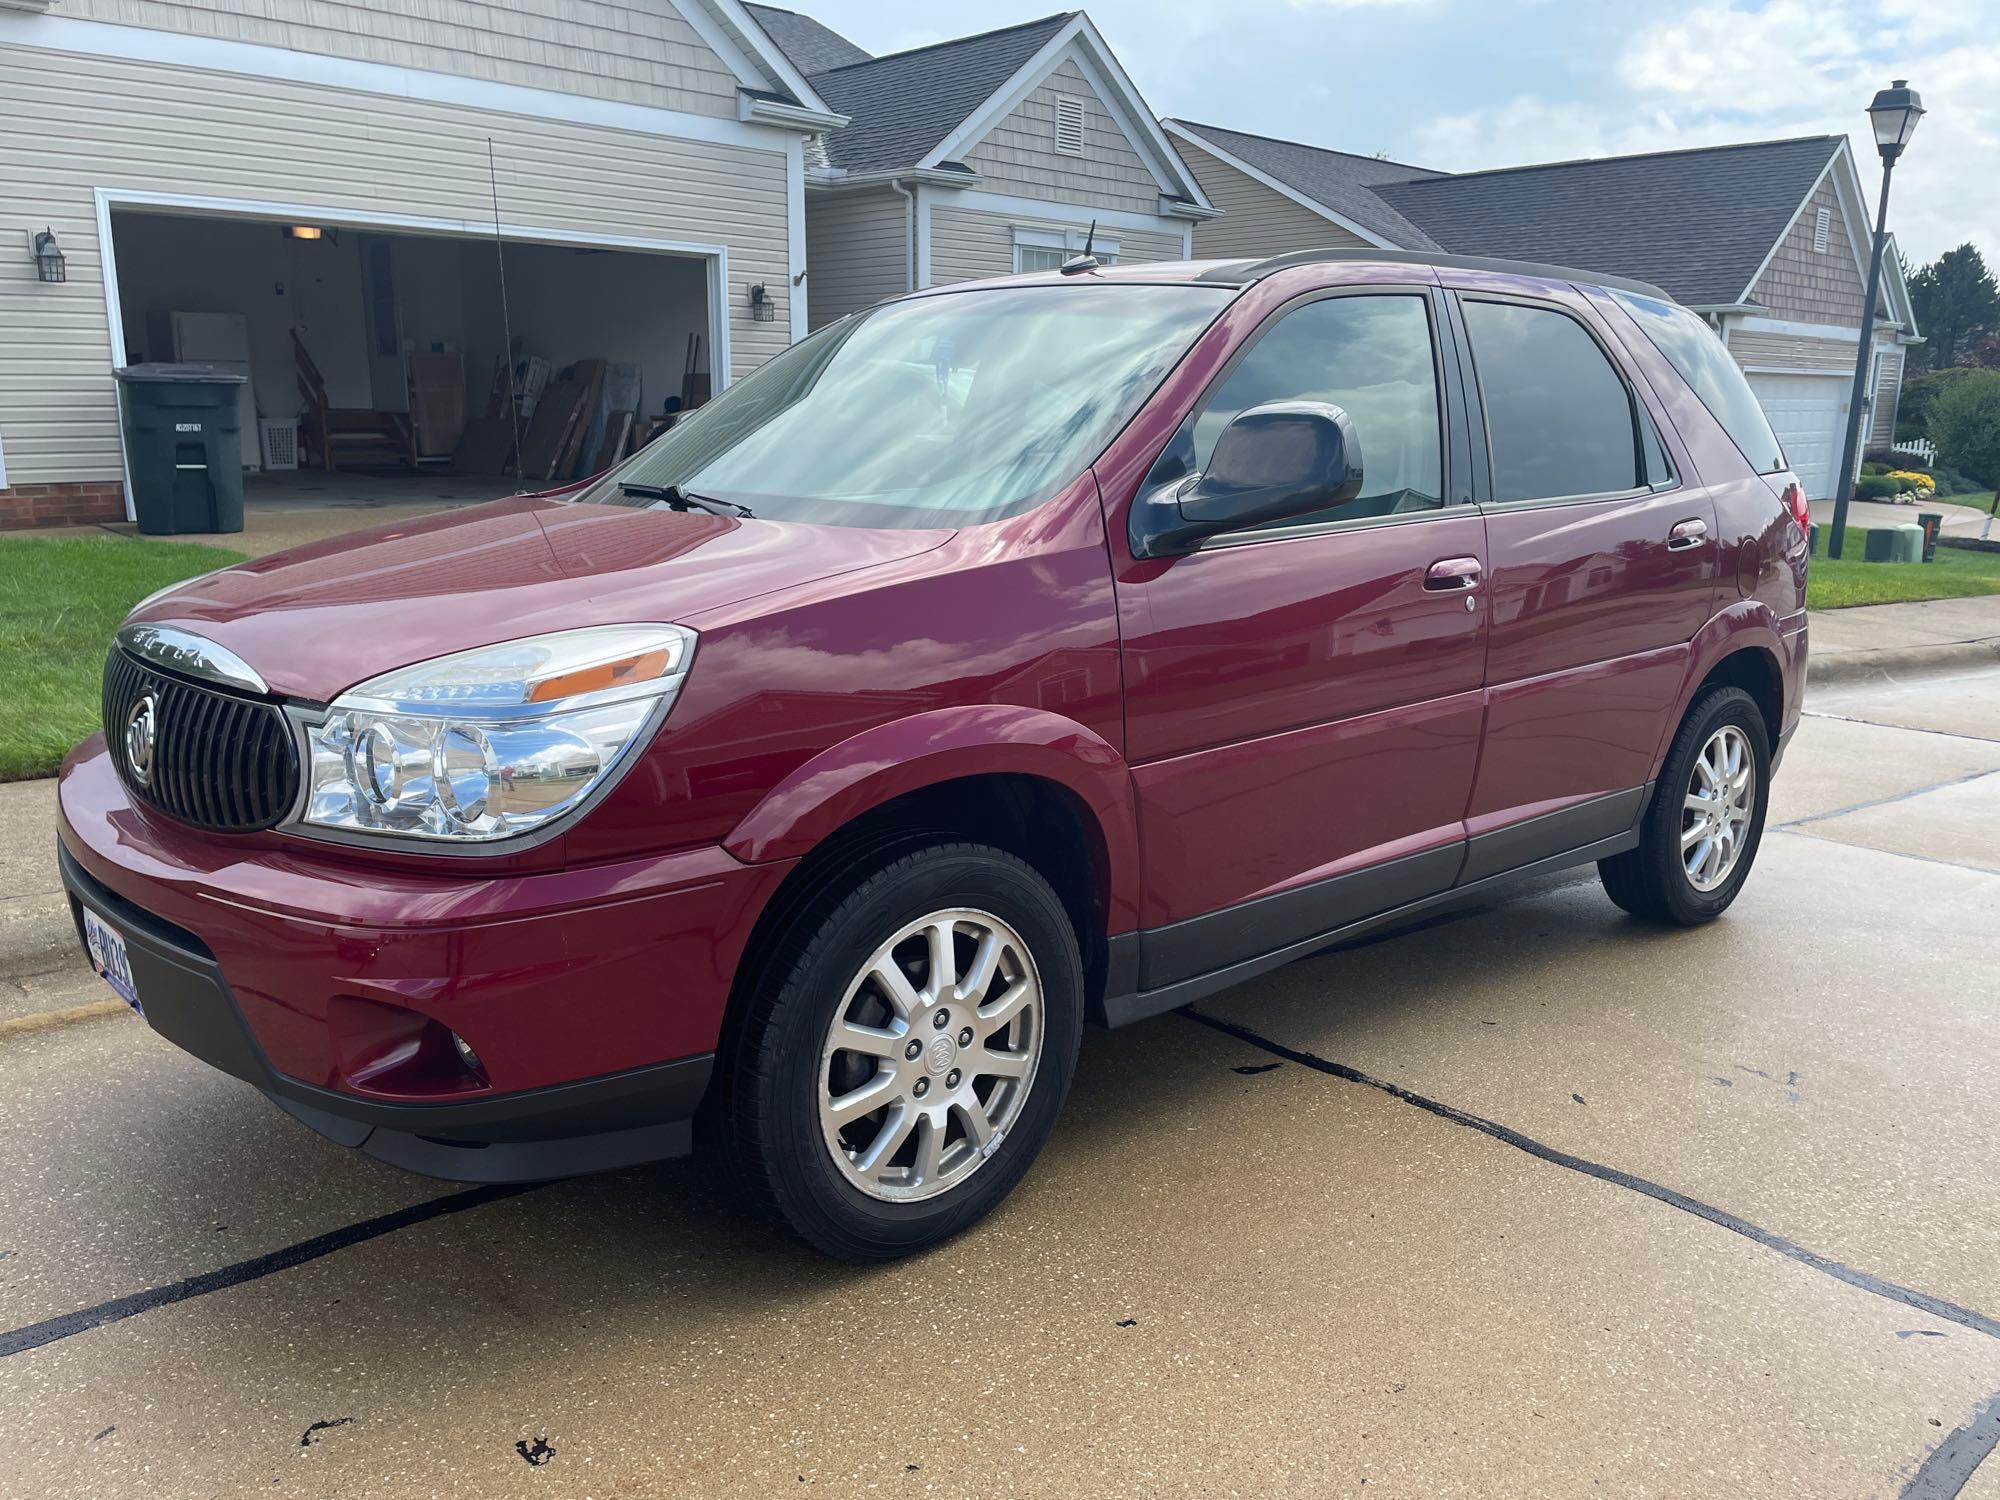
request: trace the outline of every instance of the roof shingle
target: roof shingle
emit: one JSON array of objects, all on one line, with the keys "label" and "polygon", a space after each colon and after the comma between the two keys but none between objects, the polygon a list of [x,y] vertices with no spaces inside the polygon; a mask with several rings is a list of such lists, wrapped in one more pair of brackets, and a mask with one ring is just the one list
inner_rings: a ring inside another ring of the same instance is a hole
[{"label": "roof shingle", "polygon": [[1182,126],[1256,169],[1400,248],[1421,250],[1441,248],[1416,224],[1371,190],[1377,185],[1437,176],[1428,169],[1182,120],[1170,122]]},{"label": "roof shingle", "polygon": [[1810,137],[1511,168],[1379,184],[1371,190],[1453,253],[1534,259],[1651,281],[1688,305],[1725,305],[1739,300],[1844,138]]},{"label": "roof shingle", "polygon": [[774,6],[748,3],[744,7],[797,70],[806,76],[846,65],[870,60],[872,55],[812,17]]},{"label": "roof shingle", "polygon": [[852,118],[849,125],[827,136],[828,155],[835,166],[855,173],[913,168],[988,99],[1075,16],[1072,11],[1023,24],[846,65],[809,75],[814,89],[831,108]]}]

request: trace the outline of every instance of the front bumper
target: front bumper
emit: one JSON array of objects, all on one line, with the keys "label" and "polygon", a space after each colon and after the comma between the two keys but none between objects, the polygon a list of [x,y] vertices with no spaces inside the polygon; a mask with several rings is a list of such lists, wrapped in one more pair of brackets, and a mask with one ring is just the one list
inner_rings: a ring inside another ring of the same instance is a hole
[{"label": "front bumper", "polygon": [[[492,877],[375,872],[339,855],[210,838],[131,805],[100,743],[86,742],[66,766],[59,794],[60,868],[78,921],[88,905],[122,933],[148,1024],[172,1043],[264,1092],[274,1103],[330,1139],[405,1168],[458,1181],[493,1182],[539,1180],[684,1154],[705,1088],[734,969],[754,920],[784,867],[746,866],[713,849],[588,870]],[[489,1077],[444,1087],[370,1086],[384,1015],[446,1026],[476,1049]]]}]

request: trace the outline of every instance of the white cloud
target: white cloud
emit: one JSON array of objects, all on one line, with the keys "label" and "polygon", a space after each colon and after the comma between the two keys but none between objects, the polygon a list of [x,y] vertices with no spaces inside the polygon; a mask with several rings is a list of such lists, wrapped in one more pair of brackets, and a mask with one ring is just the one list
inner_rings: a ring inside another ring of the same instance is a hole
[{"label": "white cloud", "polygon": [[1416,132],[1415,160],[1452,170],[1820,133],[1848,133],[1872,200],[1879,169],[1864,110],[1875,90],[1906,76],[1930,110],[1896,173],[1890,220],[1904,253],[1920,263],[1969,238],[2000,261],[2000,47],[1993,43],[1997,15],[1992,0],[1776,0],[1761,6],[1723,1],[1689,9],[1675,21],[1636,28],[1611,67],[1617,90],[1600,101],[1579,102],[1522,94],[1493,107],[1437,117]]}]

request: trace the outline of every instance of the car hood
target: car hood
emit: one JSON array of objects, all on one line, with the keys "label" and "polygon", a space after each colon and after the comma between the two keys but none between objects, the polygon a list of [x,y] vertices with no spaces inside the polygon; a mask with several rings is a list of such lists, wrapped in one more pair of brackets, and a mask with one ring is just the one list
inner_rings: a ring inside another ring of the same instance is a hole
[{"label": "car hood", "polygon": [[771,592],[919,554],[949,539],[950,531],[884,530],[771,522],[523,497],[364,531],[257,559],[179,586],[134,611],[133,622],[176,625],[219,644],[249,663],[280,696],[323,701],[381,672],[447,653],[554,630],[635,621],[691,622],[703,612]]}]

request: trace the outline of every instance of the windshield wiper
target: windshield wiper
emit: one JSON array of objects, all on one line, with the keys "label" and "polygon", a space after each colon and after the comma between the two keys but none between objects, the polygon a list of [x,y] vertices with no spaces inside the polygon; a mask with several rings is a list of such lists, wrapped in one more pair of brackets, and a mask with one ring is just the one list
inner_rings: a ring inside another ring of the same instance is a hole
[{"label": "windshield wiper", "polygon": [[675,485],[662,486],[621,481],[618,487],[623,496],[656,501],[683,512],[694,509],[715,515],[748,519],[754,517],[754,512],[748,507],[729,501],[712,498],[684,491]]}]

